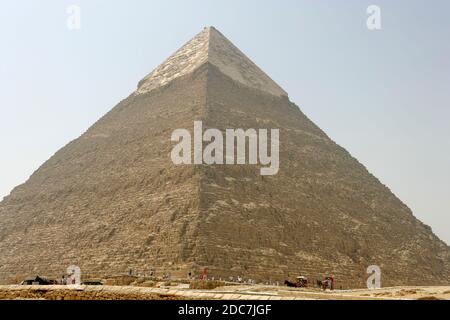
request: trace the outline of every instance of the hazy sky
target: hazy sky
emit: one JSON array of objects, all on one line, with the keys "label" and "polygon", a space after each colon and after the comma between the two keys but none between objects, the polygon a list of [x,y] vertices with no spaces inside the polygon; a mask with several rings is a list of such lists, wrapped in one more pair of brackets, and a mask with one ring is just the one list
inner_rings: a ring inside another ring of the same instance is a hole
[{"label": "hazy sky", "polygon": [[[63,0],[17,1],[2,2],[0,14],[0,199],[25,180],[46,160],[60,148],[81,134],[100,117],[131,93],[142,78],[205,26],[213,25],[222,32],[289,93],[290,99],[334,140],[343,146],[409,206],[417,217],[430,226],[446,243],[450,242],[450,1],[364,1],[298,1],[225,0],[221,1],[137,1]],[[371,3],[381,7],[382,27],[381,31],[369,31],[366,26],[366,9]],[[81,30],[71,31],[66,26],[66,7],[73,4],[81,7]]]}]

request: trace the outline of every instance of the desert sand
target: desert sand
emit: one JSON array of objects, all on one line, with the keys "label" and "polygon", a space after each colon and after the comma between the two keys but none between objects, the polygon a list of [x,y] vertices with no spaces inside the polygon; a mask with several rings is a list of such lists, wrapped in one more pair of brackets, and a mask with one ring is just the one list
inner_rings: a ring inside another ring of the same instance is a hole
[{"label": "desert sand", "polygon": [[33,286],[9,285],[0,287],[0,299],[79,300],[180,300],[184,299],[205,300],[450,300],[450,286],[422,287],[394,287],[371,290],[364,289],[348,290],[323,291],[313,288],[290,288],[278,286],[252,285],[232,286],[221,287],[211,290],[199,290],[189,289],[187,285],[180,285],[169,287],[154,287],[150,288],[126,286],[79,286],[71,288],[67,286]]}]

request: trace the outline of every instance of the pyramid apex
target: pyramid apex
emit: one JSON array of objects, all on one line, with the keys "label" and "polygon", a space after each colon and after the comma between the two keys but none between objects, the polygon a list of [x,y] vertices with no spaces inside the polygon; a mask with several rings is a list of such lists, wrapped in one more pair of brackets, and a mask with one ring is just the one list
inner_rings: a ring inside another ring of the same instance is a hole
[{"label": "pyramid apex", "polygon": [[189,74],[207,62],[219,68],[221,72],[238,82],[252,88],[257,89],[278,96],[288,96],[286,92],[279,86],[220,32],[213,26],[205,26],[203,30],[188,42],[151,73],[140,81],[136,94],[146,93],[158,87],[163,86],[179,77]]}]

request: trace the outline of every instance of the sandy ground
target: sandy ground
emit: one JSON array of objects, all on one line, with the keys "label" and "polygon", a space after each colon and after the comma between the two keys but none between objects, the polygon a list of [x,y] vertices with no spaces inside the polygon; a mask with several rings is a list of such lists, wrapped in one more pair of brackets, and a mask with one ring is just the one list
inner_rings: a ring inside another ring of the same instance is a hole
[{"label": "sandy ground", "polygon": [[66,286],[29,286],[11,285],[9,286],[0,286],[0,299],[37,299],[60,300],[148,300],[209,299],[232,300],[316,300],[320,299],[333,300],[411,300],[419,299],[428,300],[444,299],[450,301],[450,287],[395,287],[376,290],[349,290],[323,291],[311,288],[302,289],[282,287],[257,285],[253,286],[229,286],[217,288],[213,290],[196,290],[190,289],[183,285],[172,287],[149,288],[125,286],[80,286],[70,288]]},{"label": "sandy ground", "polygon": [[[243,287],[234,287],[233,290],[236,293],[243,292],[252,294],[255,293],[272,296],[273,295],[288,298],[339,300],[407,300],[426,299],[435,300],[437,299],[450,300],[450,286],[440,287],[393,287],[374,290],[363,289],[345,290],[323,291],[319,289],[307,288],[303,288],[299,289],[295,288],[279,287],[261,286]],[[220,287],[215,290],[221,290]]]}]

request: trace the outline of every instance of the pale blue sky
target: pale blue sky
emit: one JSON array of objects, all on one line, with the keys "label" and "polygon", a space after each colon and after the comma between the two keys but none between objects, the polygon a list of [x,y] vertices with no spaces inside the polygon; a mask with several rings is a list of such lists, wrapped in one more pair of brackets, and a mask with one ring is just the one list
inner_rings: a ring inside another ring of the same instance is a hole
[{"label": "pale blue sky", "polygon": [[[416,216],[429,225],[445,242],[450,243],[450,1],[382,1],[378,0],[326,1],[264,1],[258,0],[196,1],[192,0],[150,1],[51,0],[35,1],[10,1],[2,3],[0,11],[0,198],[8,194],[14,186],[23,182],[48,158],[72,139],[76,138],[105,113],[135,89],[138,81],[205,26],[213,25],[221,31],[288,92],[291,99],[334,140],[347,149],[411,208]],[[382,14],[382,31],[369,31],[366,27],[366,9],[371,3],[380,6]],[[81,31],[69,31],[66,26],[66,7],[73,3],[82,8]]]}]

